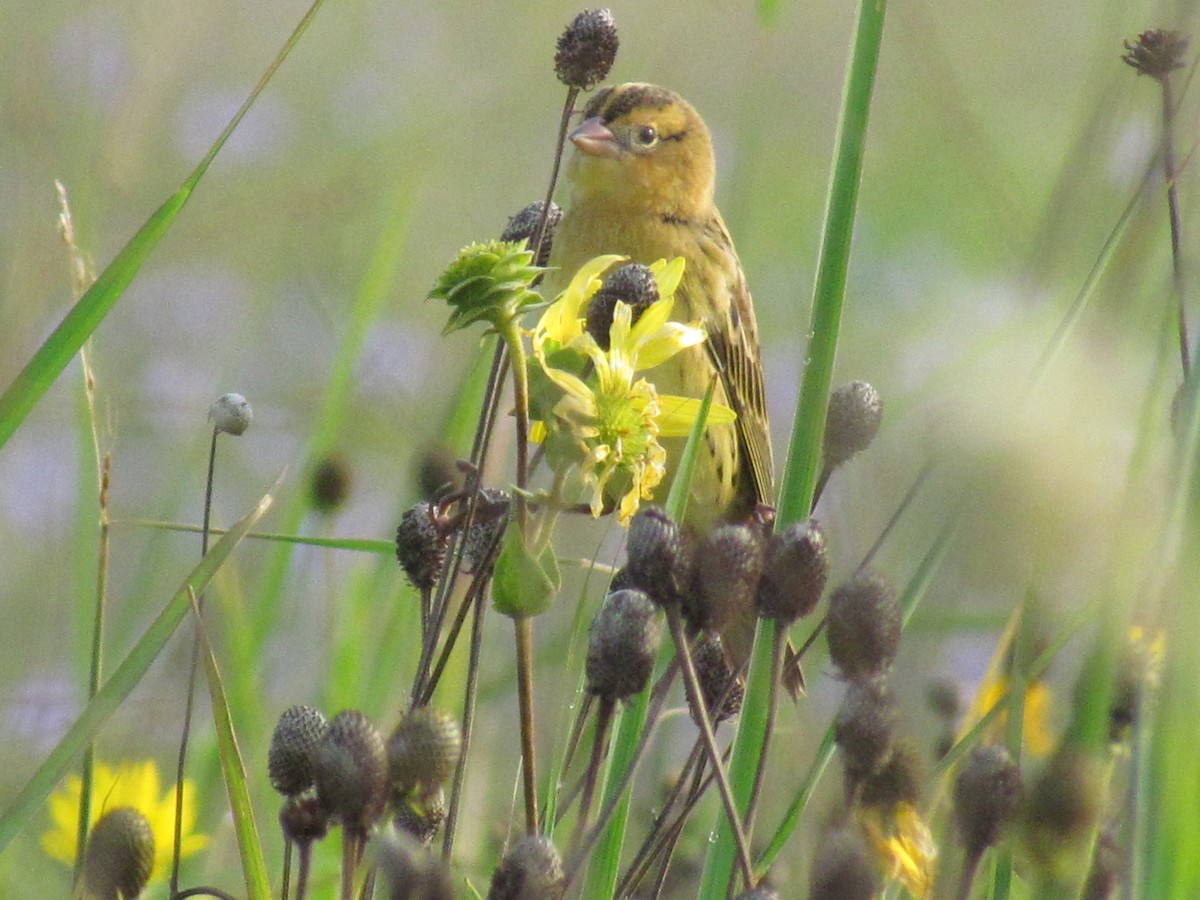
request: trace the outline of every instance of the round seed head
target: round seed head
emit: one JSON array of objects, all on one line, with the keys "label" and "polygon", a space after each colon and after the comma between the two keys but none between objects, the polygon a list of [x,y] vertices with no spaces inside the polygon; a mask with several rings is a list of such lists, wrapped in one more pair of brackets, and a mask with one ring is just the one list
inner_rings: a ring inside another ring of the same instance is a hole
[{"label": "round seed head", "polygon": [[881,398],[873,386],[863,381],[855,381],[838,387],[831,395],[828,408],[824,436],[824,465],[830,469],[838,467],[863,450],[867,449],[873,441],[881,424],[883,408]]},{"label": "round seed head", "polygon": [[773,534],[767,544],[763,573],[757,592],[756,603],[761,616],[789,623],[810,613],[819,601],[827,580],[829,564],[825,538],[816,520],[810,519],[794,524],[781,533]]},{"label": "round seed head", "polygon": [[[720,636],[707,634],[699,637],[692,648],[692,657],[707,711],[714,727],[720,722],[737,716],[740,711],[744,695],[744,687],[736,678],[727,659]],[[698,720],[697,711],[692,707],[689,700],[689,709],[693,719]],[[716,705],[726,697],[718,710]]]},{"label": "round seed head", "polygon": [[894,696],[885,678],[853,680],[849,686],[835,720],[835,741],[841,753],[846,776],[847,794],[853,794],[862,782],[881,768],[890,756],[898,717],[898,710]]},{"label": "round seed head", "polygon": [[394,798],[394,824],[397,829],[411,835],[423,846],[428,848],[447,815],[447,806],[444,791],[440,787],[427,796],[419,799],[412,796]]},{"label": "round seed head", "polygon": [[645,592],[656,604],[667,605],[679,602],[689,569],[684,541],[679,526],[658,507],[649,506],[640,508],[631,521],[627,541],[627,561],[625,571],[631,585]]},{"label": "round seed head", "polygon": [[434,506],[429,501],[422,501],[404,513],[396,532],[396,552],[397,558],[413,586],[419,590],[431,590],[436,584],[445,557],[446,539],[438,527]]},{"label": "round seed head", "polygon": [[642,692],[650,677],[662,635],[663,625],[656,607],[643,592],[636,590],[620,590],[607,595],[590,626],[586,665],[588,692],[614,701]]},{"label": "round seed head", "polygon": [[382,813],[388,796],[387,757],[383,740],[377,729],[360,711],[348,710],[337,714],[329,723],[325,736],[317,749],[315,776],[317,795],[330,815],[340,820],[345,830],[364,837]]},{"label": "round seed head", "polygon": [[954,784],[954,814],[958,830],[968,855],[975,855],[998,842],[1006,828],[1015,818],[1020,807],[1023,785],[1019,768],[1005,748],[998,744],[976,746],[960,769]]},{"label": "round seed head", "polygon": [[462,736],[458,721],[447,712],[426,706],[413,709],[400,722],[387,742],[387,754],[392,785],[397,792],[406,795],[414,793],[423,798],[433,794],[453,774],[461,756]]},{"label": "round seed head", "polygon": [[282,831],[286,839],[298,845],[305,845],[323,839],[327,833],[329,825],[329,814],[316,796],[291,796],[285,802],[280,813],[280,822]]},{"label": "round seed head", "polygon": [[244,433],[252,422],[252,410],[249,403],[242,395],[235,393],[227,393],[218,398],[211,406],[207,417],[213,422],[215,430],[220,433],[225,433],[235,436],[239,436]]},{"label": "round seed head", "polygon": [[457,896],[451,875],[442,861],[428,852],[406,833],[389,830],[380,836],[374,844],[382,896],[388,900],[453,900]]},{"label": "round seed head", "polygon": [[292,706],[282,713],[275,727],[268,752],[268,773],[272,785],[279,793],[289,796],[299,794],[311,787],[314,780],[314,760],[316,749],[325,735],[327,720],[321,712],[309,706]]},{"label": "round seed head", "polygon": [[659,299],[658,286],[653,274],[647,266],[637,263],[629,263],[619,267],[608,276],[600,290],[592,297],[587,309],[586,330],[603,350],[608,351],[610,347],[610,333],[617,301],[623,302],[632,309],[631,323],[636,323],[645,309]]},{"label": "round seed head", "polygon": [[615,59],[619,44],[615,23],[608,8],[581,12],[564,31],[558,39],[555,57],[555,72],[560,81],[570,87],[586,90],[603,80],[607,75]]},{"label": "round seed head", "polygon": [[487,900],[561,900],[566,891],[566,881],[560,855],[554,845],[548,838],[538,835],[525,835],[507,850],[493,876]]},{"label": "round seed head", "polygon": [[869,677],[883,672],[891,665],[898,649],[902,627],[902,612],[893,586],[876,573],[861,572],[834,592],[829,603],[826,634],[831,658],[847,678]]},{"label": "round seed head", "polygon": [[499,489],[485,488],[477,501],[475,519],[467,532],[463,549],[463,561],[464,571],[468,574],[479,573],[489,562],[489,556],[507,525],[507,512],[511,499],[508,493]]},{"label": "round seed head", "polygon": [[1069,743],[1063,743],[1045,766],[1029,792],[1025,809],[1026,839],[1036,862],[1053,869],[1060,857],[1077,848],[1080,842],[1089,835],[1101,811],[1104,794],[1100,765],[1094,756]]},{"label": "round seed head", "polygon": [[880,769],[869,776],[863,784],[861,802],[864,806],[873,807],[889,812],[902,802],[915,806],[920,802],[925,778],[925,767],[918,751],[911,741],[901,738],[895,742],[890,756]]},{"label": "round seed head", "polygon": [[839,827],[826,832],[820,844],[812,866],[810,900],[871,900],[880,888],[879,877],[869,851],[861,834],[850,827]]},{"label": "round seed head", "polygon": [[744,525],[730,525],[718,526],[702,539],[693,556],[691,589],[683,596],[683,613],[690,625],[699,630],[723,631],[729,623],[752,617],[755,597],[763,567],[763,542],[758,532]]},{"label": "round seed head", "polygon": [[309,487],[312,506],[321,513],[330,514],[340,509],[348,497],[352,480],[350,467],[345,457],[339,454],[332,454],[319,461],[311,473]]},{"label": "round seed head", "polygon": [[[514,242],[527,239],[531,250],[536,239],[544,207],[544,201],[538,201],[528,205],[511,217],[501,236],[501,240]],[[544,267],[548,262],[554,235],[563,214],[561,209],[556,203],[552,202],[547,216],[545,233],[540,252],[534,262],[535,265]]]},{"label": "round seed head", "polygon": [[131,807],[118,807],[106,813],[93,826],[89,836],[84,858],[83,875],[85,891],[104,900],[114,900],[139,897],[150,876],[154,866],[155,842],[151,827],[144,814]]}]

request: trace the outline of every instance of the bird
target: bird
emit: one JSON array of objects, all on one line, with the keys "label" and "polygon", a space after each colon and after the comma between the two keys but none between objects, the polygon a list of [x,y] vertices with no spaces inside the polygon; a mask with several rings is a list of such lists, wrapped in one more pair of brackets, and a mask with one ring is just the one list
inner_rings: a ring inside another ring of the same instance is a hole
[{"label": "bird", "polygon": [[[601,254],[619,254],[646,265],[660,259],[685,258],[684,274],[675,296],[674,319],[703,323],[708,340],[685,351],[649,375],[660,393],[702,397],[716,373],[714,400],[736,412],[735,422],[708,426],[691,481],[683,526],[700,537],[722,523],[749,521],[769,510],[774,501],[773,462],[755,308],[732,239],[714,200],[716,167],[710,132],[701,116],[679,93],[651,84],[635,82],[599,89],[584,106],[581,122],[568,136],[575,149],[566,167],[564,213],[555,233],[544,287],[552,297],[585,262]],[[732,658],[748,655],[754,623],[752,608],[742,618],[738,637],[722,635]],[[668,444],[668,471],[674,471],[684,439]]]}]

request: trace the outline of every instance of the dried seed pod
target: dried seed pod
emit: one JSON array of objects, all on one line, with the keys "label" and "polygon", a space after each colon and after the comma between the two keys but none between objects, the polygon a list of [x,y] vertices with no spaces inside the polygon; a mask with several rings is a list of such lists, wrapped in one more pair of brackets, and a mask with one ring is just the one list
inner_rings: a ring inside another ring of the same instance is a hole
[{"label": "dried seed pod", "polygon": [[214,427],[217,432],[238,436],[242,435],[250,426],[253,416],[252,410],[246,398],[236,393],[227,393],[218,398],[210,407],[208,417],[214,423]]},{"label": "dried seed pod", "polygon": [[889,811],[904,802],[915,807],[920,801],[925,780],[925,768],[919,753],[912,742],[904,738],[895,740],[890,756],[880,769],[869,775],[862,786],[861,805]]},{"label": "dried seed pod", "polygon": [[132,807],[114,808],[105,814],[92,826],[85,853],[83,871],[84,886],[88,895],[107,900],[126,900],[140,895],[150,877],[154,865],[155,843],[150,823],[142,813]]},{"label": "dried seed pod", "polygon": [[1052,756],[1029,791],[1024,810],[1025,838],[1034,860],[1045,869],[1053,871],[1058,865],[1060,856],[1070,855],[1091,832],[1103,807],[1104,791],[1100,764],[1093,754],[1069,742],[1064,742]]},{"label": "dried seed pod", "polygon": [[372,722],[358,710],[347,710],[338,714],[330,721],[325,735],[316,752],[315,782],[318,796],[326,810],[341,823],[346,830],[359,837],[365,836],[384,810],[388,794],[388,763],[383,739]]},{"label": "dried seed pod", "polygon": [[332,514],[339,510],[345,503],[349,495],[352,478],[351,468],[345,457],[340,454],[331,454],[326,456],[317,463],[310,474],[309,483],[310,502],[315,509],[323,514]]},{"label": "dried seed pod", "polygon": [[[692,648],[692,657],[707,711],[714,727],[722,721],[735,717],[739,714],[744,696],[744,688],[731,669],[719,635],[705,635],[699,636]],[[697,712],[689,703],[689,709],[693,719],[697,720]],[[715,707],[725,697],[719,710]]]},{"label": "dried seed pod", "polygon": [[447,712],[426,706],[413,709],[399,722],[387,743],[387,755],[393,788],[402,795],[414,793],[423,798],[435,793],[453,774],[461,756],[462,746],[462,734],[458,721]]},{"label": "dried seed pod", "polygon": [[873,441],[881,424],[883,408],[881,398],[873,386],[863,381],[855,381],[840,386],[831,395],[827,411],[824,439],[824,466],[828,469],[833,469],[843,464],[858,453],[868,448]]},{"label": "dried seed pod", "polygon": [[419,590],[431,590],[436,584],[445,557],[446,539],[438,526],[435,507],[429,501],[421,501],[404,513],[396,532],[396,552],[397,558],[413,586]]},{"label": "dried seed pod", "polygon": [[858,831],[849,827],[837,827],[826,832],[819,845],[811,873],[810,900],[873,900],[880,887],[880,880],[873,860],[862,836]]},{"label": "dried seed pod", "polygon": [[659,299],[658,285],[651,270],[647,266],[637,263],[628,263],[614,270],[606,279],[600,290],[593,296],[587,308],[586,321],[586,330],[604,351],[610,350],[610,335],[617,301],[623,302],[632,309],[631,323],[636,323],[645,309]]},{"label": "dried seed pod", "polygon": [[394,799],[394,824],[396,828],[411,835],[425,847],[429,847],[438,830],[444,822],[448,811],[444,791],[440,787],[424,797],[402,796]]},{"label": "dried seed pod", "polygon": [[503,533],[507,523],[507,511],[512,499],[508,493],[499,489],[487,488],[482,490],[477,503],[475,520],[465,535],[463,550],[463,569],[468,574],[480,573],[489,560],[489,554]]},{"label": "dried seed pod", "polygon": [[691,627],[701,630],[720,632],[733,622],[752,618],[755,594],[763,568],[763,542],[758,532],[744,525],[729,524],[716,527],[701,540],[693,556],[691,588],[683,597],[683,613]]},{"label": "dried seed pod", "polygon": [[390,831],[380,836],[374,844],[382,896],[388,900],[453,900],[457,896],[451,875],[445,864],[422,847],[406,833]]},{"label": "dried seed pod", "polygon": [[899,713],[894,696],[886,678],[852,680],[834,722],[835,740],[841,753],[846,776],[847,796],[853,796],[864,780],[880,769],[890,756]]},{"label": "dried seed pod", "polygon": [[586,90],[603,80],[610,70],[619,47],[619,41],[614,20],[608,8],[581,12],[563,32],[558,39],[555,57],[555,72],[560,81],[570,87]]},{"label": "dried seed pod", "polygon": [[657,604],[664,606],[680,602],[689,569],[683,536],[678,525],[658,507],[649,506],[640,508],[631,521],[627,539],[627,562],[624,572],[631,585],[643,591]]},{"label": "dried seed pod", "polygon": [[826,634],[831,658],[847,678],[869,677],[883,672],[892,664],[898,649],[902,627],[902,612],[893,586],[878,574],[861,571],[834,592],[829,603]]},{"label": "dried seed pod", "polygon": [[621,590],[608,594],[590,626],[586,668],[588,692],[615,701],[641,692],[650,678],[662,635],[663,625],[656,607],[643,592],[636,590]]},{"label": "dried seed pod", "polygon": [[503,857],[493,876],[487,900],[561,900],[566,891],[566,881],[560,855],[552,842],[544,836],[527,834],[510,847]]},{"label": "dried seed pod", "polygon": [[792,525],[781,533],[773,534],[767,543],[762,578],[757,589],[756,602],[760,616],[790,623],[810,613],[819,601],[827,580],[829,564],[824,536],[816,520],[809,519]]},{"label": "dried seed pod", "polygon": [[285,796],[300,794],[312,786],[314,778],[314,760],[316,749],[323,738],[327,727],[326,717],[313,707],[298,705],[286,709],[280,716],[273,732],[268,754],[268,772],[270,781],[274,789]]},{"label": "dried seed pod", "polygon": [[293,796],[288,798],[280,812],[280,823],[283,834],[290,841],[299,845],[310,844],[326,837],[329,825],[329,814],[317,797],[311,796]]},{"label": "dried seed pod", "polygon": [[960,836],[969,857],[977,855],[998,842],[1006,829],[1015,818],[1020,808],[1023,786],[1019,768],[1005,748],[998,744],[976,746],[961,767],[954,782],[954,816]]},{"label": "dried seed pod", "polygon": [[1184,66],[1183,58],[1189,44],[1189,38],[1175,31],[1154,29],[1141,33],[1135,42],[1124,41],[1124,46],[1127,52],[1121,57],[1124,62],[1132,67],[1141,75],[1146,75],[1162,82],[1174,70]]},{"label": "dried seed pod", "polygon": [[[501,236],[502,241],[514,241],[527,240],[531,250],[536,239],[544,207],[544,201],[538,201],[528,205],[511,217]],[[554,235],[563,214],[562,209],[552,201],[546,221],[545,232],[541,249],[533,263],[538,266],[547,266],[550,254]]]}]

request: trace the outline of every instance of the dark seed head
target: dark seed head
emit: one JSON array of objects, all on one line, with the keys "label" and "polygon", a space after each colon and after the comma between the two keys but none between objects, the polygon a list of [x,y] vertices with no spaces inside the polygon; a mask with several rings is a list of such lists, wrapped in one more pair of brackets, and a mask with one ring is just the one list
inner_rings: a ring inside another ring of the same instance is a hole
[{"label": "dark seed head", "polygon": [[1166,78],[1170,72],[1183,66],[1183,57],[1189,45],[1189,39],[1175,31],[1167,30],[1149,30],[1142,33],[1135,42],[1124,41],[1126,52],[1121,59],[1136,70],[1139,75],[1146,75],[1159,80]]},{"label": "dark seed head", "polygon": [[608,351],[610,347],[610,333],[617,301],[623,302],[632,309],[631,322],[636,323],[645,309],[659,299],[658,286],[653,274],[647,266],[636,263],[628,263],[616,269],[606,279],[602,287],[592,298],[587,309],[586,330],[603,350]]},{"label": "dark seed head", "polygon": [[507,512],[511,499],[508,493],[500,489],[486,488],[481,491],[476,506],[475,518],[466,535],[463,550],[463,561],[464,571],[468,574],[481,573],[485,567],[495,560],[490,556],[507,524]]},{"label": "dark seed head", "polygon": [[89,836],[84,860],[83,877],[86,891],[103,900],[114,900],[137,897],[142,892],[153,870],[155,850],[154,836],[149,822],[142,813],[131,807],[118,807],[104,814],[93,826]]},{"label": "dark seed head", "polygon": [[[536,238],[545,205],[543,200],[528,205],[511,217],[501,236],[501,240],[515,242],[522,240],[527,240],[531,249]],[[548,263],[554,235],[562,216],[562,209],[552,201],[546,221],[545,233],[540,251],[534,261],[535,265],[544,267]]]},{"label": "dark seed head", "polygon": [[447,816],[447,807],[444,791],[439,788],[423,798],[412,796],[396,798],[394,804],[394,823],[397,829],[410,834],[427,849]]},{"label": "dark seed head", "polygon": [[662,634],[662,621],[655,606],[643,592],[636,590],[621,590],[608,595],[591,623],[586,664],[588,692],[615,701],[642,692],[650,677]]},{"label": "dark seed head", "polygon": [[961,690],[957,682],[949,678],[939,677],[930,681],[927,687],[926,696],[929,707],[940,717],[949,723],[956,722],[961,714],[962,710],[962,699]]},{"label": "dark seed head", "polygon": [[417,707],[409,712],[399,723],[386,744],[392,784],[395,790],[404,795],[415,793],[419,798],[434,794],[454,772],[461,756],[462,736],[458,721],[447,712],[429,707]]},{"label": "dark seed head", "polygon": [[364,837],[383,812],[388,794],[387,757],[383,740],[377,729],[360,711],[348,710],[338,714],[330,721],[324,738],[318,748],[316,756],[315,780],[318,797],[331,815],[339,820],[348,832]]},{"label": "dark seed head", "polygon": [[548,838],[538,835],[525,835],[507,850],[493,876],[487,900],[561,900],[566,891],[566,881],[560,855],[554,845]]},{"label": "dark seed head", "polygon": [[692,588],[684,595],[683,614],[693,628],[721,632],[732,622],[752,617],[755,597],[763,567],[763,542],[758,532],[744,525],[723,525],[712,530],[701,541],[693,555]]},{"label": "dark seed head", "polygon": [[827,580],[829,564],[824,536],[816,520],[810,519],[792,525],[781,533],[772,535],[767,544],[762,578],[759,584],[756,601],[760,616],[788,623],[809,614],[819,601]]},{"label": "dark seed head", "polygon": [[895,741],[889,758],[883,766],[867,778],[863,785],[861,802],[864,806],[878,808],[888,813],[903,802],[915,807],[920,801],[925,780],[925,767],[918,751],[911,741],[902,738]]},{"label": "dark seed head", "polygon": [[[720,722],[739,715],[744,695],[744,688],[736,678],[727,660],[720,637],[714,634],[705,634],[698,638],[692,648],[692,656],[701,690],[710,719],[714,726]],[[697,719],[697,711],[689,706],[693,720]]]},{"label": "dark seed head", "polygon": [[323,738],[327,727],[327,720],[321,712],[311,707],[298,705],[286,709],[280,716],[273,733],[268,753],[268,772],[271,783],[275,790],[286,796],[300,794],[312,786],[314,778],[314,760],[316,749]]},{"label": "dark seed head", "polygon": [[867,449],[873,441],[881,424],[883,408],[879,394],[871,384],[861,381],[855,381],[841,386],[832,393],[828,406],[824,438],[824,464],[829,470],[838,467],[863,450]]},{"label": "dark seed head", "polygon": [[446,540],[439,529],[435,514],[435,507],[429,501],[422,501],[404,513],[396,533],[396,552],[397,558],[413,586],[420,590],[431,590],[436,584],[445,557]]},{"label": "dark seed head", "polygon": [[879,575],[871,572],[860,572],[834,592],[829,603],[826,634],[831,658],[847,678],[869,677],[883,672],[892,664],[898,649],[902,627],[902,612],[893,586]]},{"label": "dark seed head", "polygon": [[1104,798],[1100,765],[1092,754],[1066,741],[1052,756],[1029,791],[1024,816],[1027,843],[1036,862],[1051,869],[1056,866],[1059,856],[1071,853],[1091,831],[1101,811]]},{"label": "dark seed head", "polygon": [[329,825],[329,814],[316,796],[291,796],[285,802],[280,813],[280,825],[285,838],[298,845],[305,845],[323,839],[327,833]]},{"label": "dark seed head", "polygon": [[607,75],[614,61],[619,45],[618,35],[612,15],[607,8],[580,12],[559,37],[555,57],[555,69],[558,79],[568,86],[586,90],[603,80]]},{"label": "dark seed head", "polygon": [[1006,828],[1015,818],[1019,809],[1022,795],[1022,778],[1019,768],[1005,748],[998,744],[976,746],[962,766],[954,782],[954,813],[959,833],[968,855],[976,855],[998,842]]},{"label": "dark seed head", "polygon": [[342,507],[349,495],[352,477],[349,464],[345,457],[339,454],[331,454],[319,461],[312,471],[309,484],[310,500],[315,509],[324,514],[333,514]]},{"label": "dark seed head", "polygon": [[848,797],[855,795],[862,782],[879,770],[890,756],[898,717],[898,710],[894,696],[886,678],[852,680],[835,720],[835,740],[841,754],[845,771]]},{"label": "dark seed head", "polygon": [[631,521],[627,541],[627,561],[625,573],[631,585],[643,591],[658,605],[667,605],[680,602],[688,571],[686,547],[679,526],[658,507],[649,506],[640,508]]},{"label": "dark seed head", "polygon": [[810,900],[871,900],[876,894],[880,886],[876,868],[863,838],[859,832],[849,827],[838,827],[827,832],[821,841],[812,866]]},{"label": "dark seed head", "polygon": [[444,863],[438,858],[432,855],[408,834],[395,831],[389,831],[379,837],[375,844],[376,858],[382,895],[387,900],[453,900],[457,896],[451,876]]}]

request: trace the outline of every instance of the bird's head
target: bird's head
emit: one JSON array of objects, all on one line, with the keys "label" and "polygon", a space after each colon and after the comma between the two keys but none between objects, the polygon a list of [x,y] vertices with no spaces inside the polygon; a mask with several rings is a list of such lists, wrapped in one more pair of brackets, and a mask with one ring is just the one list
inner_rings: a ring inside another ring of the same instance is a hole
[{"label": "bird's head", "polygon": [[650,84],[632,83],[602,89],[591,98],[583,113],[583,122],[568,136],[577,148],[568,172],[574,202],[592,200],[684,219],[701,219],[712,207],[715,168],[711,140],[707,127],[691,105],[674,92]]}]

